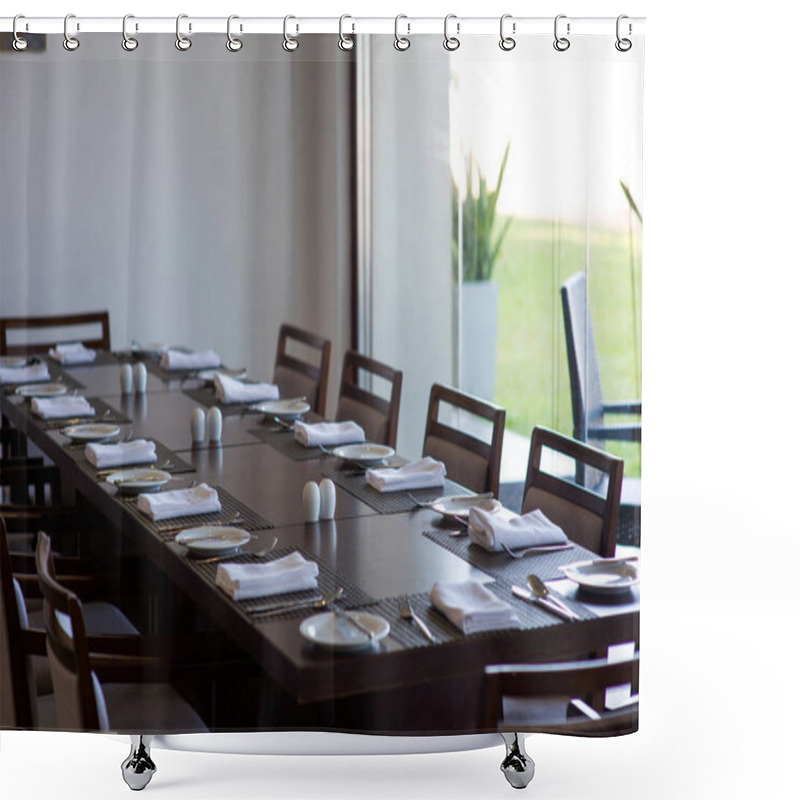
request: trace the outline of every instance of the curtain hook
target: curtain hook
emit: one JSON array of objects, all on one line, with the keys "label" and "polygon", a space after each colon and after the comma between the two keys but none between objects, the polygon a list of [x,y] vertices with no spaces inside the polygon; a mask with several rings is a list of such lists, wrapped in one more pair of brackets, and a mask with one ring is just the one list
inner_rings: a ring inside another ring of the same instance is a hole
[{"label": "curtain hook", "polygon": [[29,44],[27,39],[19,35],[17,27],[18,20],[25,19],[25,15],[19,14],[13,17],[12,31],[13,37],[12,45],[15,50],[20,52],[26,50]]},{"label": "curtain hook", "polygon": [[[184,52],[192,46],[192,41],[181,33],[180,26],[181,20],[189,18],[187,14],[179,14],[176,19],[176,40],[175,45],[178,50]],[[190,29],[191,31],[191,24]]]},{"label": "curtain hook", "polygon": [[[401,14],[395,18],[395,39],[394,46],[397,51],[405,51],[409,49],[411,45],[410,39],[406,37],[401,37],[399,34],[399,23],[401,19],[407,19],[407,15]],[[407,23],[407,33],[410,34],[410,23]]]},{"label": "curtain hook", "polygon": [[127,20],[136,18],[132,14],[128,14],[123,17],[122,28],[122,35],[123,37],[121,45],[125,50],[129,52],[133,51],[137,48],[139,43],[137,39],[128,35],[127,32]]},{"label": "curtain hook", "polygon": [[[553,45],[556,50],[563,52],[569,49],[571,42],[566,36],[559,36],[559,20],[568,18],[564,14],[560,14],[555,17],[554,24],[554,41]],[[570,34],[570,23],[567,21],[566,28],[566,33]]]},{"label": "curtain hook", "polygon": [[228,17],[227,26],[227,38],[226,47],[231,52],[237,52],[242,49],[243,44],[242,40],[234,37],[232,34],[232,29],[231,25],[233,20],[240,18],[236,15],[232,15]]},{"label": "curtain hook", "polygon": [[[626,52],[630,50],[632,46],[632,41],[628,38],[622,38],[620,34],[621,24],[621,20],[628,19],[628,15],[619,15],[616,21],[616,39],[615,46],[618,51],[622,52]],[[630,23],[628,25],[628,34],[632,34],[632,27]]]},{"label": "curtain hook", "polygon": [[68,51],[72,52],[78,49],[80,42],[76,37],[70,35],[68,29],[68,24],[70,19],[75,19],[77,15],[70,13],[65,16],[64,23],[64,36],[63,47]]},{"label": "curtain hook", "polygon": [[[457,19],[456,14],[449,14],[445,16],[444,25],[444,38],[443,45],[445,49],[451,52],[457,50],[460,46],[460,40],[455,36],[450,36],[448,33],[448,24],[451,19]],[[460,33],[460,23],[456,21],[456,34]]]},{"label": "curtain hook", "polygon": [[[354,48],[355,42],[351,36],[346,36],[343,31],[343,24],[345,19],[353,19],[349,14],[345,14],[340,17],[339,24],[339,39],[338,46],[343,51],[349,51]],[[352,23],[352,31],[354,32],[355,25]]]},{"label": "curtain hook", "polygon": [[[500,40],[499,45],[501,49],[507,52],[512,50],[516,47],[516,42],[514,38],[505,35],[505,21],[512,18],[512,14],[503,14],[500,20]],[[512,32],[516,33],[515,23],[512,23]]]},{"label": "curtain hook", "polygon": [[[299,42],[297,38],[289,35],[288,30],[288,24],[289,20],[294,20],[297,18],[292,15],[288,15],[284,18],[283,31],[284,40],[282,44],[284,50],[288,52],[293,52],[297,50],[299,46]],[[299,24],[296,23],[296,33],[299,33]]]}]

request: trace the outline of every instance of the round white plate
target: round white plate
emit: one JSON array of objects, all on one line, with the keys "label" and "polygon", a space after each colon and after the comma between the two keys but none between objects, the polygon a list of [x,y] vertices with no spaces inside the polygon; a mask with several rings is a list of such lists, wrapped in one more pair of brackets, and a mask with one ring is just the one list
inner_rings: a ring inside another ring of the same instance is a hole
[{"label": "round white plate", "polygon": [[247,376],[247,372],[246,368],[232,369],[225,369],[215,368],[202,370],[197,373],[197,378],[208,383],[213,383],[217,374],[222,374],[240,381]]},{"label": "round white plate", "polygon": [[28,384],[20,386],[16,389],[16,394],[26,397],[33,398],[33,397],[40,398],[54,397],[63,395],[67,393],[68,389],[66,385],[58,383],[42,383],[40,384]]},{"label": "round white plate", "polygon": [[186,546],[191,551],[200,555],[219,555],[234,552],[249,541],[251,537],[249,533],[238,528],[223,526],[201,526],[182,531],[175,537],[175,541]]},{"label": "round white plate", "polygon": [[171,479],[170,473],[161,470],[144,468],[124,470],[113,473],[106,478],[107,482],[117,487],[120,492],[126,494],[135,494],[157,491]]},{"label": "round white plate", "polygon": [[500,505],[497,501],[492,498],[482,498],[466,496],[459,496],[457,497],[441,497],[435,500],[431,506],[432,510],[446,517],[450,518],[467,516],[471,508],[476,507],[488,511],[495,509]]},{"label": "round white plate", "polygon": [[100,441],[116,435],[120,432],[119,426],[111,424],[91,423],[70,426],[62,431],[64,435],[75,441]]},{"label": "round white plate", "polygon": [[364,443],[360,444],[341,445],[332,450],[334,456],[350,461],[366,465],[378,463],[394,455],[396,450],[388,446],[374,443]]},{"label": "round white plate", "polygon": [[609,595],[624,593],[628,591],[639,583],[639,572],[636,563],[610,559],[566,565],[561,569],[565,576],[579,584],[582,589],[591,593]]},{"label": "round white plate", "polygon": [[20,368],[26,366],[29,360],[26,356],[2,356],[0,359],[0,367],[5,368]]},{"label": "round white plate", "polygon": [[367,649],[387,636],[390,630],[390,623],[380,616],[358,611],[349,611],[348,615],[354,618],[366,628],[374,632],[374,637],[370,638],[353,624],[331,612],[317,614],[303,620],[299,629],[302,636],[309,641],[323,648],[348,651]]},{"label": "round white plate", "polygon": [[310,411],[310,405],[303,400],[295,399],[263,401],[253,406],[253,410],[257,411],[266,415],[288,421],[295,420]]}]

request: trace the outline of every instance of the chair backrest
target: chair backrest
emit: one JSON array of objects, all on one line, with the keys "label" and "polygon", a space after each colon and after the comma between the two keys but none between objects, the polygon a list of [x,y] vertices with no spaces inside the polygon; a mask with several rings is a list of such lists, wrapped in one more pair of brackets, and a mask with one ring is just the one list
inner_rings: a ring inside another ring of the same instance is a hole
[{"label": "chair backrest", "polygon": [[[489,665],[484,670],[483,726],[488,729],[509,727],[522,730],[530,729],[549,730],[557,729],[562,733],[625,733],[638,729],[638,701],[616,711],[604,712],[605,689],[630,684],[633,691],[638,693],[639,675],[639,650],[630,658],[611,661],[605,658],[563,663]],[[571,702],[584,713],[578,717],[560,716]],[[586,697],[593,703],[587,704]]]},{"label": "chair backrest", "polygon": [[37,571],[44,601],[43,610],[48,659],[51,672],[59,727],[66,730],[96,730],[109,728],[99,683],[90,666],[88,644],[81,603],[77,596],[58,582],[55,573],[50,538],[40,531],[37,543],[36,556]]},{"label": "chair backrest", "polygon": [[[477,493],[492,491],[497,498],[499,490],[500,465],[506,413],[504,409],[475,397],[439,384],[434,384],[431,389],[423,448],[423,456],[431,456],[444,462],[450,479]],[[487,441],[467,431],[453,427],[440,420],[440,407],[442,402],[489,422],[491,434]]]},{"label": "chair backrest", "polygon": [[[364,430],[368,441],[385,444],[394,448],[396,444],[402,381],[402,371],[396,370],[380,362],[350,350],[344,356],[336,420],[355,420]],[[359,370],[390,382],[390,396],[388,400],[376,393],[363,388],[359,382]]]},{"label": "chair backrest", "polygon": [[31,460],[23,464],[17,463],[6,464],[0,461],[0,492],[8,492],[10,503],[21,504],[32,504],[41,506],[60,504],[62,498],[60,476],[60,470],[54,465],[44,465]]},{"label": "chair backrest", "polygon": [[35,717],[35,690],[28,657],[32,652],[36,634],[27,629],[27,615],[21,590],[14,578],[12,563],[8,545],[4,520],[0,516],[0,727],[21,728],[33,728]]},{"label": "chair backrest", "polygon": [[58,341],[8,343],[8,331],[24,331],[38,329],[58,329],[72,327],[85,327],[91,325],[100,325],[100,335],[95,338],[80,338],[87,347],[97,349],[110,350],[110,328],[108,311],[46,316],[0,318],[0,355],[21,355],[47,352],[65,338],[61,337]]},{"label": "chair backrest", "polygon": [[[560,526],[571,540],[607,558],[615,554],[622,478],[624,466],[622,459],[546,428],[535,427],[532,435],[527,475],[524,489],[522,508],[523,513],[539,508],[551,521]],[[542,459],[544,448],[552,452],[556,458],[569,459],[571,463],[598,470],[606,476],[597,490],[586,488],[569,479],[555,475],[543,468]]]},{"label": "chair backrest", "polygon": [[586,276],[581,271],[571,276],[561,287],[561,294],[572,403],[573,425],[573,436],[580,441],[587,441],[587,432],[590,423],[603,417],[603,401],[601,388],[599,364],[591,319],[588,306]]},{"label": "chair backrest", "polygon": [[[326,400],[331,344],[330,340],[287,324],[282,324],[279,333],[274,375],[274,381],[278,386],[282,397],[304,396],[315,413],[324,416]],[[287,351],[292,342],[301,347],[309,348],[318,354],[316,363],[305,360]]]}]

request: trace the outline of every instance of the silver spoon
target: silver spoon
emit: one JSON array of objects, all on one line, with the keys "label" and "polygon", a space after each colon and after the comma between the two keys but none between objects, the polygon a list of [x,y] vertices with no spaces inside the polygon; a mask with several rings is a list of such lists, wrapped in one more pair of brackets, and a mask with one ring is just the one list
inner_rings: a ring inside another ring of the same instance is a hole
[{"label": "silver spoon", "polygon": [[306,600],[267,606],[247,610],[252,614],[261,618],[283,613],[300,608],[323,609],[343,595],[344,589],[341,586],[326,596],[313,600]]},{"label": "silver spoon", "polygon": [[567,614],[576,619],[579,618],[577,614],[549,591],[544,582],[536,574],[529,574],[527,577],[527,583],[534,595],[541,599],[546,600],[562,609]]}]

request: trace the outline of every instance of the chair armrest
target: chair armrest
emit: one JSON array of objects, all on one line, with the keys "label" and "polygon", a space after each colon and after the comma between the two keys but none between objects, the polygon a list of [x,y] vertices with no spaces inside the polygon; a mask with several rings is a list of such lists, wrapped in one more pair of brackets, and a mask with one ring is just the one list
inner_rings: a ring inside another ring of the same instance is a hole
[{"label": "chair armrest", "polygon": [[603,412],[610,414],[632,414],[641,415],[642,411],[642,404],[641,400],[636,400],[632,401],[625,401],[603,404]]},{"label": "chair armrest", "polygon": [[641,441],[641,423],[628,424],[595,426],[589,426],[587,437],[589,439],[595,439],[621,441]]}]

